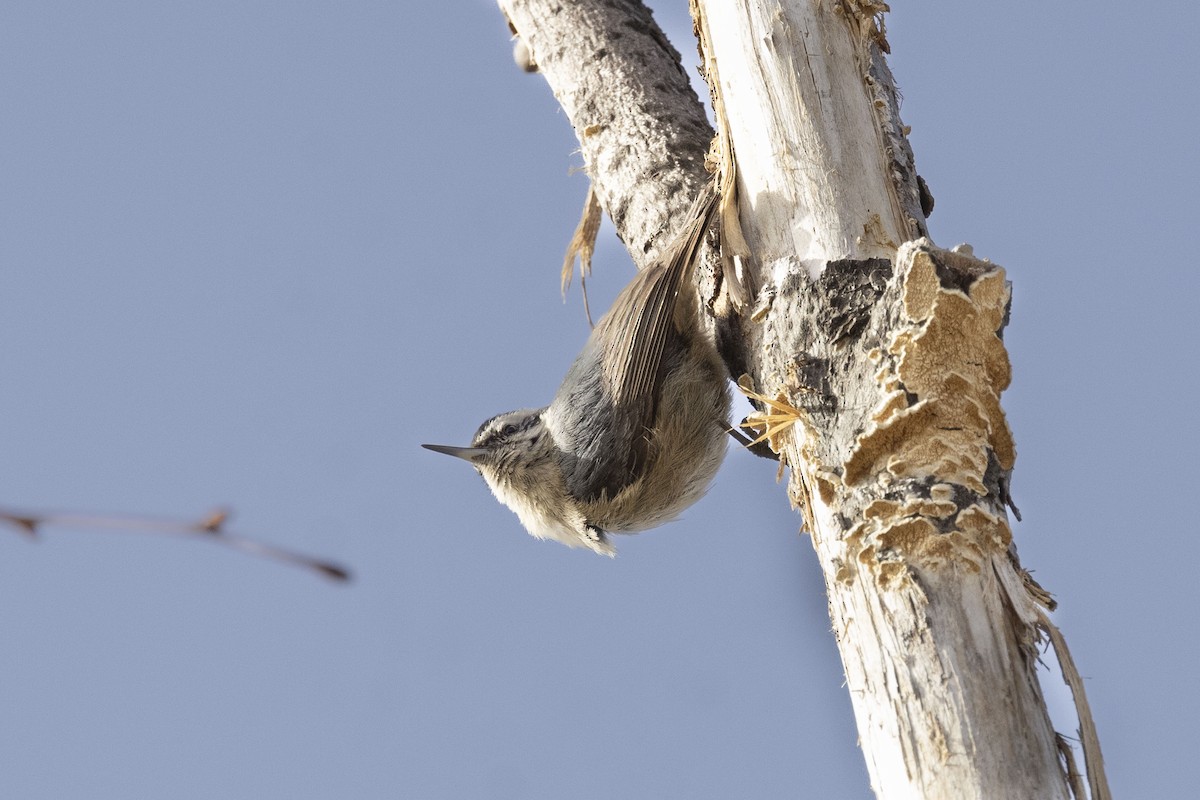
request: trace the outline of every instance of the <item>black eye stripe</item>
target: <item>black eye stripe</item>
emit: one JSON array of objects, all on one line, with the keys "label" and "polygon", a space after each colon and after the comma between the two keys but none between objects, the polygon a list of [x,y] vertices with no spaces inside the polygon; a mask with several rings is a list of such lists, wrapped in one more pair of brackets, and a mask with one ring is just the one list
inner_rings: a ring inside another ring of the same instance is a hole
[{"label": "black eye stripe", "polygon": [[[494,417],[484,422],[477,431],[473,440],[473,446],[482,447],[491,447],[511,439],[521,433],[530,430],[541,423],[542,410],[535,410],[521,414],[511,412]],[[501,418],[505,418],[502,425]]]}]

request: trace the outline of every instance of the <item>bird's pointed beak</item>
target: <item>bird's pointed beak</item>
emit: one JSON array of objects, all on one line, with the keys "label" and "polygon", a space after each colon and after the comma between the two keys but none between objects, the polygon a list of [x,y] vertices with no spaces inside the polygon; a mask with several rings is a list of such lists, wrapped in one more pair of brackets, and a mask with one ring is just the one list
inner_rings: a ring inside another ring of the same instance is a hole
[{"label": "bird's pointed beak", "polygon": [[486,448],[448,446],[444,445],[427,444],[423,444],[422,447],[435,452],[441,453],[472,462],[472,463],[489,452]]}]

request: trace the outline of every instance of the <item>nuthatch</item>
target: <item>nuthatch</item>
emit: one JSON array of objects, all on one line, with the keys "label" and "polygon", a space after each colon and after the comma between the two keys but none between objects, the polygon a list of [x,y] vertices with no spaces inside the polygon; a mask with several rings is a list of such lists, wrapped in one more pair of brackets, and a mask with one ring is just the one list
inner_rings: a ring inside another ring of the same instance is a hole
[{"label": "nuthatch", "polygon": [[730,402],[725,369],[715,347],[700,326],[700,304],[690,272],[715,215],[717,194],[710,182],[689,211],[689,224],[655,263],[640,271],[618,296],[573,363],[549,407],[503,413],[482,423],[469,447],[423,446],[473,463],[498,499],[514,511],[531,535],[612,556],[616,553],[606,534],[638,532],[669,521],[704,495],[724,456]]}]

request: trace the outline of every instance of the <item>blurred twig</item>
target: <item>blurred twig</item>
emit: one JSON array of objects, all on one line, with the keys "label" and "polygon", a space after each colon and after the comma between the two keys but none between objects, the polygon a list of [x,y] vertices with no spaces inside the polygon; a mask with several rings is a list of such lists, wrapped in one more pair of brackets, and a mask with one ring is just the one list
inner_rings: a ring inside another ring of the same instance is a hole
[{"label": "blurred twig", "polygon": [[216,542],[244,552],[305,568],[337,581],[348,581],[350,576],[348,571],[333,563],[260,542],[229,531],[226,527],[229,517],[228,510],[217,509],[198,521],[191,522],[147,517],[118,515],[98,515],[67,513],[20,513],[0,508],[0,524],[8,524],[27,536],[34,537],[46,526],[67,527],[86,529],[109,529],[193,536]]}]

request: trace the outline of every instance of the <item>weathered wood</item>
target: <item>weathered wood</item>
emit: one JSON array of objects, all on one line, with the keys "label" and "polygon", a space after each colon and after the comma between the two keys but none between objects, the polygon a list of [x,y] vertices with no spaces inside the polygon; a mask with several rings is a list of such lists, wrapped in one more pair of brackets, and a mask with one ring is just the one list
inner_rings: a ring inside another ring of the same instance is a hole
[{"label": "weathered wood", "polygon": [[684,215],[707,179],[703,164],[713,131],[680,63],[681,58],[640,0],[610,0],[606,2],[558,2],[554,0],[501,0],[500,7],[550,86],[577,135],[586,170],[594,184],[599,199],[639,268],[651,262],[672,235],[685,224]]},{"label": "weathered wood", "polygon": [[[886,63],[879,5],[853,1],[697,0],[707,69],[724,107],[727,158],[736,162],[735,210],[745,242],[744,264],[757,292],[747,313],[731,316],[724,354],[734,374],[749,373],[758,392],[793,408],[795,424],[777,441],[792,472],[788,494],[802,510],[825,576],[831,611],[874,790],[887,798],[1065,798],[1070,793],[1035,671],[1041,592],[1017,563],[1006,515],[1007,481],[1016,453],[998,397],[1010,380],[1002,336],[1010,296],[1003,270],[968,253],[939,250],[925,237],[921,192]],[[711,133],[671,48],[640,3],[629,0],[499,0],[574,125],[599,196],[639,265],[663,243],[705,178],[702,161]]]},{"label": "weathered wood", "polygon": [[797,407],[799,419],[783,453],[793,470],[789,491],[802,509],[824,572],[832,617],[874,789],[879,797],[963,798],[1066,797],[1068,792],[1036,674],[1035,620],[1010,550],[1004,487],[1016,453],[998,398],[1009,381],[1009,362],[999,334],[1007,318],[1009,294],[1002,270],[963,254],[941,252],[925,239],[918,182],[903,138],[873,5],[700,0],[708,46],[736,154],[743,233],[758,269],[758,282],[773,299],[757,325],[745,326],[745,363],[759,391]]}]

